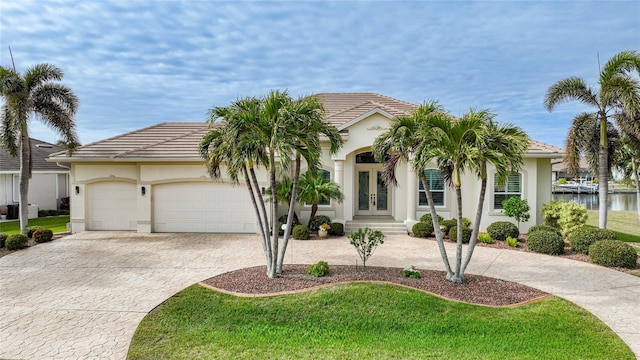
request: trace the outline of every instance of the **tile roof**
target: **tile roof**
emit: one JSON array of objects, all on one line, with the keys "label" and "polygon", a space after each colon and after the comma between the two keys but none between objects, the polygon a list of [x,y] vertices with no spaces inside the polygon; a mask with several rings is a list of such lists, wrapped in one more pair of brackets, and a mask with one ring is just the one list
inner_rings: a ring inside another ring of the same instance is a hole
[{"label": "tile roof", "polygon": [[[64,172],[68,172],[68,170],[59,166],[54,162],[48,162],[44,160],[50,155],[65,150],[62,147],[42,141],[37,139],[31,138],[31,146],[33,169],[34,172],[43,171]],[[12,157],[0,146],[0,172],[19,172],[20,168],[20,157]],[[62,164],[68,167],[70,164]]]},{"label": "tile roof", "polygon": [[[208,129],[209,125],[204,122],[168,122],[158,124],[104,140],[82,146],[76,151],[71,159],[63,152],[52,155],[52,159],[58,161],[62,159],[89,161],[93,160],[130,161],[136,160],[155,161],[201,161],[197,146]],[[385,112],[393,116],[408,115],[416,105],[374,93],[321,93],[315,94],[324,105],[326,112],[326,121],[337,127],[377,109]],[[528,157],[561,157],[562,149],[533,140],[528,153]]]}]

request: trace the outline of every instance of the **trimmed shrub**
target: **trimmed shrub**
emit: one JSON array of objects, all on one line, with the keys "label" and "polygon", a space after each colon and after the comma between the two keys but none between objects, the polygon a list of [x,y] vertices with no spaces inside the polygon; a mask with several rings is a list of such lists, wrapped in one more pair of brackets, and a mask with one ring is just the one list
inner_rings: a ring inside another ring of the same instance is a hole
[{"label": "trimmed shrub", "polygon": [[5,243],[8,236],[8,235],[4,233],[0,233],[0,248],[1,248],[5,247]]},{"label": "trimmed shrub", "polygon": [[[432,217],[430,213],[428,213],[423,215],[422,215],[420,219],[420,222],[426,222],[432,225],[433,225]],[[438,215],[437,216],[438,222],[440,223],[444,220],[442,216]]]},{"label": "trimmed shrub", "polygon": [[37,230],[33,232],[33,236],[34,240],[38,243],[41,243],[51,241],[53,237],[53,231],[49,229],[45,228],[41,230]]},{"label": "trimmed shrub", "polygon": [[27,227],[27,236],[29,239],[33,238],[33,233],[37,231],[41,231],[47,229],[41,226],[33,226],[31,227]]},{"label": "trimmed shrub", "polygon": [[8,250],[17,250],[22,249],[27,247],[28,242],[28,238],[26,235],[20,234],[13,234],[8,236],[6,240],[5,245]]},{"label": "trimmed shrub", "polygon": [[596,242],[589,247],[589,255],[592,262],[601,265],[608,267],[620,267],[632,269],[636,268],[638,255],[632,246],[618,240],[602,240]]},{"label": "trimmed shrub", "polygon": [[329,235],[338,236],[343,236],[344,234],[344,226],[342,223],[336,222],[337,223],[332,223],[330,224]]},{"label": "trimmed shrub", "polygon": [[541,230],[555,232],[559,235],[561,235],[561,234],[560,230],[551,226],[544,224],[539,224],[541,225],[537,225],[531,226],[528,230],[528,234],[530,234],[537,231],[543,231]]},{"label": "trimmed shrub", "polygon": [[322,277],[326,276],[329,272],[329,266],[327,262],[325,261],[319,261],[318,263],[311,265],[307,268],[306,273],[312,275],[316,277]]},{"label": "trimmed shrub", "polygon": [[330,217],[323,215],[315,215],[313,219],[310,224],[309,230],[312,231],[316,231],[319,229],[320,225],[325,224],[323,223],[331,224],[331,220]]},{"label": "trimmed shrub", "polygon": [[520,233],[516,225],[510,222],[506,221],[498,221],[500,222],[495,222],[491,224],[487,227],[487,233],[495,240],[505,241],[507,237],[518,238]]},{"label": "trimmed shrub", "polygon": [[571,249],[582,254],[588,254],[590,246],[597,241],[604,240],[617,240],[617,236],[613,231],[602,229],[584,226],[575,230],[568,236],[568,240],[571,246]]},{"label": "trimmed shrub", "polygon": [[429,222],[422,222],[422,221],[413,225],[412,229],[412,233],[417,237],[424,238],[430,237],[434,231],[433,224]]},{"label": "trimmed shrub", "polygon": [[478,236],[478,240],[483,243],[489,244],[493,244],[494,242],[494,241],[488,233],[479,233]]},{"label": "trimmed shrub", "polygon": [[588,218],[586,207],[577,203],[573,201],[571,201],[562,204],[560,215],[560,219],[558,221],[563,235],[567,236],[585,224]]},{"label": "trimmed shrub", "polygon": [[450,219],[446,220],[442,220],[444,221],[440,222],[440,225],[444,227],[443,231],[445,235],[448,235],[450,230],[453,226],[457,226],[457,220],[455,219]]},{"label": "trimmed shrub", "polygon": [[528,249],[540,253],[555,255],[562,254],[564,253],[564,242],[562,236],[557,234],[556,232],[540,230],[532,233],[528,235],[526,242]]},{"label": "trimmed shrub", "polygon": [[562,207],[563,202],[555,200],[543,205],[541,209],[541,213],[544,219],[544,223],[547,225],[560,230],[560,225],[557,223],[560,218],[560,214]]},{"label": "trimmed shrub", "polygon": [[[469,243],[469,242],[471,238],[472,231],[470,228],[466,227],[463,226],[462,237],[462,242],[465,243]],[[456,242],[457,240],[457,226],[453,226],[450,230],[449,232],[449,236],[450,240]]]},{"label": "trimmed shrub", "polygon": [[[462,218],[462,223],[463,227],[470,228],[472,227],[472,223],[471,220],[465,217]],[[457,224],[457,218],[456,220],[456,226]]]},{"label": "trimmed shrub", "polygon": [[293,228],[293,230],[292,235],[294,239],[301,240],[307,240],[310,238],[310,234],[309,230],[306,225],[298,225]]}]

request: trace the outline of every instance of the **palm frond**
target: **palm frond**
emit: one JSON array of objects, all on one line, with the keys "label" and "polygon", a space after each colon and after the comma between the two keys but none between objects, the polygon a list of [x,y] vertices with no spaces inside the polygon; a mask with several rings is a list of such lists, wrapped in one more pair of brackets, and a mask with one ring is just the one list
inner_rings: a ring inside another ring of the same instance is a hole
[{"label": "palm frond", "polygon": [[576,77],[570,77],[559,81],[552,85],[547,91],[544,100],[544,104],[547,110],[550,111],[554,109],[557,104],[573,100],[577,100],[588,105],[600,108],[597,94],[592,89],[588,87],[583,79]]}]

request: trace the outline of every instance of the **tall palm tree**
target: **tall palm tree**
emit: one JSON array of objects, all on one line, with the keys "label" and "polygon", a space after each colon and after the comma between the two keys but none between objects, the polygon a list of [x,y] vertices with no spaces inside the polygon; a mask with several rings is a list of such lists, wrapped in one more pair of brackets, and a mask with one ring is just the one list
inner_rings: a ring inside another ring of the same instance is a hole
[{"label": "tall palm tree", "polygon": [[465,258],[458,273],[464,280],[464,274],[473,254],[476,243],[482,217],[487,185],[487,167],[490,163],[495,169],[498,181],[506,181],[508,175],[519,170],[523,163],[523,158],[528,148],[530,141],[529,137],[521,128],[508,124],[499,125],[493,121],[495,115],[486,110],[478,111],[472,110],[463,117],[470,118],[478,118],[484,125],[477,142],[478,152],[472,168],[476,175],[480,179],[481,185],[476,215],[471,237]]},{"label": "tall palm tree", "polygon": [[311,212],[307,227],[311,227],[313,219],[317,212],[319,202],[324,201],[336,200],[341,202],[343,200],[344,196],[341,191],[339,185],[332,181],[319,176],[318,171],[308,171],[300,175],[298,198],[300,203],[311,204]]},{"label": "tall palm tree", "polygon": [[[396,169],[399,164],[404,162],[411,166],[423,185],[428,202],[440,254],[444,264],[447,279],[451,278],[453,274],[446,251],[443,234],[440,228],[432,196],[425,174],[425,170],[430,162],[435,158],[435,153],[424,151],[432,148],[428,145],[437,140],[436,133],[432,131],[433,123],[439,120],[449,118],[444,109],[436,100],[425,102],[413,110],[411,114],[394,118],[389,129],[385,131],[376,138],[373,145],[373,151],[377,161],[384,162],[383,173],[383,180],[389,185],[397,186]],[[422,150],[418,157],[418,149]]]},{"label": "tall palm tree", "polygon": [[[594,108],[594,112],[590,114],[580,114],[573,122],[583,123],[586,117],[594,117],[599,135],[598,148],[599,214],[599,227],[605,229],[607,224],[607,204],[609,165],[608,123],[611,118],[615,119],[619,126],[627,129],[635,126],[629,122],[634,116],[627,117],[618,115],[625,112],[634,115],[638,110],[640,81],[630,76],[630,71],[640,71],[640,55],[635,51],[622,51],[611,58],[600,72],[598,81],[599,89],[595,90],[589,87],[583,79],[576,77],[571,77],[558,81],[548,89],[544,101],[546,108],[551,112],[559,103],[571,100],[577,100]],[[578,168],[575,153],[568,152],[565,160],[570,170]],[[568,147],[574,145],[569,144],[570,136],[567,140]]]},{"label": "tall palm tree", "polygon": [[[342,141],[335,129],[322,121],[323,106],[314,98],[302,98],[294,101],[286,91],[272,91],[263,98],[247,98],[239,100],[226,107],[212,108],[207,119],[214,126],[205,136],[200,145],[200,152],[212,177],[219,178],[221,166],[225,163],[231,180],[237,181],[242,174],[249,190],[260,227],[263,248],[267,264],[267,275],[272,278],[277,276],[281,271],[289,233],[285,231],[285,241],[280,249],[277,226],[270,226],[269,219],[276,224],[278,211],[278,184],[276,180],[278,173],[287,174],[290,170],[290,164],[295,160],[296,168],[293,183],[291,213],[295,204],[301,157],[312,167],[318,164],[321,152],[319,134],[323,134],[330,138],[330,151],[336,151]],[[256,167],[264,167],[269,174],[269,186],[272,198],[270,211],[267,210],[255,173]],[[294,216],[288,216],[291,222]]]},{"label": "tall palm tree", "polygon": [[71,153],[79,143],[75,128],[74,118],[78,105],[78,99],[71,89],[59,83],[63,77],[62,69],[50,64],[38,64],[29,69],[22,75],[13,69],[0,66],[0,94],[4,100],[0,115],[0,141],[8,153],[13,156],[20,156],[20,199],[19,203],[20,211],[20,228],[22,233],[26,234],[26,230],[28,218],[28,198],[29,180],[31,176],[32,165],[29,131],[29,119],[38,119],[60,135],[67,144]]}]

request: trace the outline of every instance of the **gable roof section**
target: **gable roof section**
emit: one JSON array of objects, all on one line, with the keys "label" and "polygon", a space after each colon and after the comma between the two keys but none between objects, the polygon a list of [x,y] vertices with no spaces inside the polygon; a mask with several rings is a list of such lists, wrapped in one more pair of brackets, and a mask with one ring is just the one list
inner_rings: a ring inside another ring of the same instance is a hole
[{"label": "gable roof section", "polygon": [[[198,149],[198,145],[209,128],[209,124],[205,122],[165,122],[104,140],[82,146],[70,158],[65,151],[51,155],[50,161],[197,161],[202,162]],[[409,114],[416,105],[374,93],[321,93],[316,95],[325,108],[327,122],[342,131],[347,127],[375,113],[381,114],[390,118]],[[538,141],[532,140],[526,157],[535,158],[560,158],[563,153],[562,149]]]},{"label": "gable roof section", "polygon": [[325,120],[330,124],[335,126],[340,129],[344,128],[344,125],[354,123],[356,119],[360,119],[364,118],[366,114],[371,114],[376,111],[393,116],[408,115],[416,105],[378,94],[372,93],[321,93],[315,95],[324,106],[326,112],[326,116]]},{"label": "gable roof section", "polygon": [[[31,138],[31,146],[33,169],[34,172],[58,172],[62,173],[70,171],[69,170],[59,166],[55,163],[44,161],[49,155],[65,150],[62,147],[42,141],[37,139]],[[20,156],[12,157],[6,152],[4,148],[0,147],[0,172],[7,173],[19,172],[20,168]],[[66,164],[67,167],[70,164]]]}]

